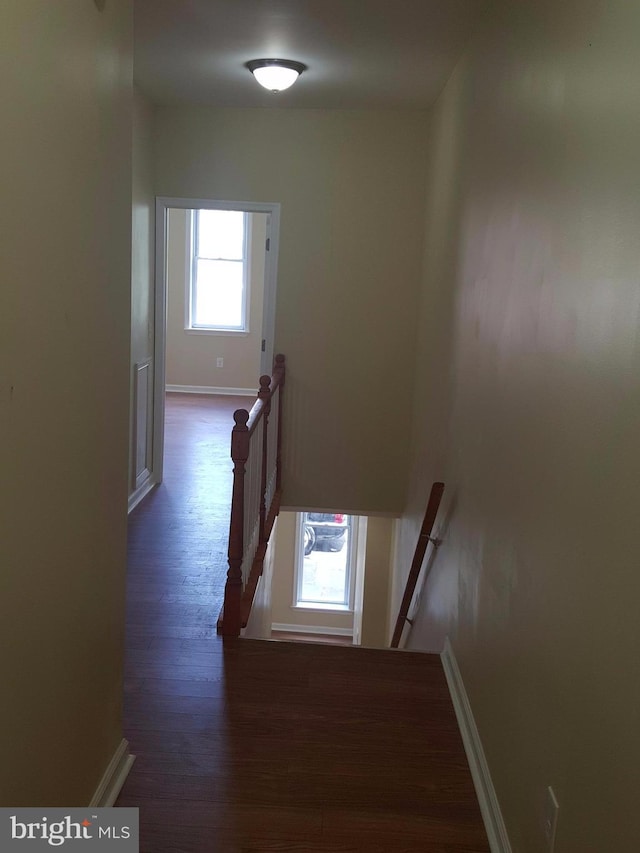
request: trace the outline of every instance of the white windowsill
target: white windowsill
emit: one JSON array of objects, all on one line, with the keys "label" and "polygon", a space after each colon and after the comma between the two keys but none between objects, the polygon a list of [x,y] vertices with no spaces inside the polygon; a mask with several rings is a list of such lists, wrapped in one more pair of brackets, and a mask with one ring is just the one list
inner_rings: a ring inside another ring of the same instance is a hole
[{"label": "white windowsill", "polygon": [[336,612],[349,614],[355,612],[348,605],[344,605],[329,603],[326,604],[315,602],[309,604],[300,602],[291,606],[291,609],[296,610],[303,610],[309,612]]},{"label": "white windowsill", "polygon": [[187,334],[195,335],[224,336],[248,336],[251,332],[248,330],[212,329],[199,329],[186,327],[184,330]]}]

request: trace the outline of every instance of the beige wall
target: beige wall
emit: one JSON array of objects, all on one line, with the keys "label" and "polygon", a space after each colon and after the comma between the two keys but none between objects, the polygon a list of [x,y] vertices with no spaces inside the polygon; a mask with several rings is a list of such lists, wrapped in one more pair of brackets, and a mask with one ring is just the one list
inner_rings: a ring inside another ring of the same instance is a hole
[{"label": "beige wall", "polygon": [[[170,208],[168,220],[167,296],[166,385],[179,385],[213,387],[251,390],[255,395],[259,386],[265,265],[266,214],[248,214],[251,222],[249,256],[249,333],[225,334],[195,334],[185,332],[185,308],[186,278],[189,273],[187,253],[188,211]],[[222,369],[216,366],[218,356],[225,360]]]},{"label": "beige wall", "polygon": [[364,586],[361,641],[363,646],[384,648],[388,646],[388,601],[392,535],[394,520],[389,518],[368,517],[366,527],[366,541],[364,575]]},{"label": "beige wall", "polygon": [[445,634],[451,635],[515,851],[542,853],[541,805],[546,785],[554,786],[560,805],[556,853],[635,853],[640,847],[640,819],[635,799],[640,783],[638,651],[640,647],[638,529],[640,466],[640,241],[640,55],[637,49],[640,6],[625,2],[533,0],[496,7],[436,106],[423,300],[412,479],[408,509],[399,531],[399,556],[407,567],[431,480],[443,477],[447,487],[439,550],[410,645],[423,648],[440,647]]},{"label": "beige wall", "polygon": [[411,392],[424,213],[426,115],[418,112],[251,110],[165,107],[156,112],[156,190],[161,196],[200,197],[282,203],[275,348],[289,357],[286,392],[284,498],[286,506],[338,507],[355,512],[400,512],[403,504],[408,462],[409,400]]},{"label": "beige wall", "polygon": [[0,433],[1,508],[0,515],[0,670],[2,674],[0,800],[2,806],[80,806],[88,803],[122,736],[121,720],[128,432],[131,203],[132,10],[129,2],[108,3],[101,14],[92,2],[35,0],[3,2],[0,36],[0,92],[4,129],[0,137],[0,163],[5,210],[0,267]]},{"label": "beige wall", "polygon": [[[154,265],[155,243],[155,198],[152,169],[153,165],[153,120],[152,107],[141,92],[134,86],[132,141],[133,170],[132,189],[132,246],[131,295],[131,346],[130,463],[130,492],[135,488],[135,450],[136,438],[133,420],[135,414],[134,387],[136,365],[150,360],[149,381],[153,388],[154,324]],[[148,395],[149,413],[146,441],[151,443],[153,391]]]}]

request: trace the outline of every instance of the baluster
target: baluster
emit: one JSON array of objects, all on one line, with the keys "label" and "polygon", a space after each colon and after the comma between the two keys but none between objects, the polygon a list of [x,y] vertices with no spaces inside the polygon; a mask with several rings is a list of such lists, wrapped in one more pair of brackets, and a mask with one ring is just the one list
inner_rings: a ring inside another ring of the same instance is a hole
[{"label": "baluster", "polygon": [[278,420],[277,437],[276,460],[276,491],[280,494],[282,485],[282,461],[281,457],[282,439],[282,407],[283,389],[285,382],[286,373],[285,362],[285,356],[282,354],[277,354],[275,358],[274,375],[280,376],[278,399]]},{"label": "baluster", "polygon": [[258,544],[262,545],[266,540],[266,502],[268,434],[268,426],[270,410],[271,393],[270,389],[271,377],[263,374],[260,378],[260,388],[258,394],[258,398],[264,401],[263,420],[263,431],[261,461],[260,492],[259,515],[259,531]]}]

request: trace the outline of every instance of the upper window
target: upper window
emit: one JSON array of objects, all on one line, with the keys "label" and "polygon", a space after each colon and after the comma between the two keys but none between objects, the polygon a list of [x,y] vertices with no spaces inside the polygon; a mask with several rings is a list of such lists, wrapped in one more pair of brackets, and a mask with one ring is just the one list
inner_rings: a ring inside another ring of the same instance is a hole
[{"label": "upper window", "polygon": [[248,297],[247,228],[248,218],[246,213],[240,211],[210,210],[193,210],[192,223],[192,260],[188,328],[196,330],[229,331],[248,332],[248,318],[247,305]]}]

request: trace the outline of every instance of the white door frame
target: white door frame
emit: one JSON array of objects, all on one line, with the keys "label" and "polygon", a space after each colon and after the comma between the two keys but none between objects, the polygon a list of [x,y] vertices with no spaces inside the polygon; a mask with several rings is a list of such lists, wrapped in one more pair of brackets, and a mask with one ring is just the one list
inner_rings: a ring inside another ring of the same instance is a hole
[{"label": "white door frame", "polygon": [[165,403],[165,381],[167,297],[167,218],[169,209],[204,209],[233,210],[251,213],[264,213],[269,215],[267,222],[267,237],[269,249],[266,253],[262,332],[263,345],[260,368],[261,374],[271,374],[274,355],[275,314],[280,217],[280,204],[191,198],[181,198],[158,196],[156,200],[155,279],[155,332],[154,355],[155,370],[154,381],[152,475],[154,484],[162,483],[163,473]]}]

